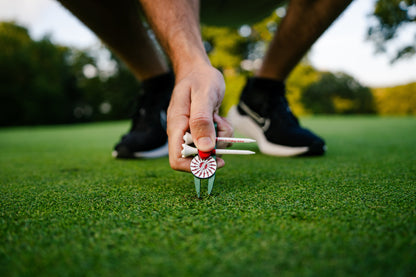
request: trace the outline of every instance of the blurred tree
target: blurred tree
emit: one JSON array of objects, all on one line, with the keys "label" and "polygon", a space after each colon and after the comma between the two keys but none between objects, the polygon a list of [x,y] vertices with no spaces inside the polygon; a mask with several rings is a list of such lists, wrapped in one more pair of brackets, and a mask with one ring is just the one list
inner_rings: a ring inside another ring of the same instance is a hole
[{"label": "blurred tree", "polygon": [[37,42],[30,38],[27,29],[12,22],[0,22],[0,126],[23,125],[68,123],[97,120],[104,120],[125,119],[131,115],[134,101],[140,89],[140,85],[124,64],[112,55],[109,60],[115,64],[115,70],[109,74],[97,66],[99,51],[84,51],[55,45],[51,43],[47,36]]},{"label": "blurred tree", "polygon": [[98,57],[96,57],[97,53],[109,50],[103,49],[96,49],[90,53],[78,50],[73,50],[69,60],[72,74],[76,77],[78,90],[82,91],[74,109],[74,115],[78,121],[94,121],[107,120],[126,119],[133,113],[133,109],[140,90],[140,84],[133,75],[121,61],[111,54],[110,61],[114,63],[115,67],[113,71],[109,73],[99,68],[97,64]]},{"label": "blurred tree", "polygon": [[292,111],[297,115],[302,115],[310,113],[310,111],[304,104],[301,100],[304,93],[307,88],[312,84],[316,82],[320,79],[322,72],[317,71],[306,59],[297,65],[290,75],[286,83],[287,89],[287,98],[290,105]]},{"label": "blurred tree", "polygon": [[343,73],[333,73],[327,72],[322,74],[318,81],[311,84],[303,93],[300,100],[310,112],[318,114],[349,114],[358,113],[362,114],[375,112],[374,107],[373,97],[370,89],[360,84],[350,76]]},{"label": "blurred tree", "polygon": [[[387,42],[391,41],[398,37],[399,33],[399,30],[403,29],[416,21],[416,0],[377,0],[373,13],[374,23],[369,25],[367,38],[375,43],[377,52],[387,52]],[[416,31],[412,36],[414,39],[409,44],[400,46],[394,55],[391,60],[392,63],[402,58],[408,57],[416,53]]]},{"label": "blurred tree", "polygon": [[69,48],[54,46],[47,37],[36,42],[31,39],[26,29],[11,22],[1,22],[0,27],[0,125],[42,124],[70,122],[72,118],[73,107],[79,93],[76,87],[75,79],[66,63],[69,52]]},{"label": "blurred tree", "polygon": [[[104,89],[103,94],[104,98],[102,103],[100,104],[100,108],[102,115],[102,119],[107,119],[111,118],[113,120],[129,118],[134,112],[141,92],[141,85],[124,63],[112,54],[112,61],[114,61],[116,65],[115,72],[106,78],[104,76]],[[110,110],[104,118],[104,115],[106,103],[111,105]]]},{"label": "blurred tree", "polygon": [[384,115],[416,115],[416,82],[412,83],[395,87],[381,88],[374,89],[374,93],[375,101],[378,113]]},{"label": "blurred tree", "polygon": [[254,71],[260,66],[262,57],[266,48],[272,37],[277,25],[281,18],[276,12],[272,12],[271,15],[253,26],[245,25],[235,28],[228,27],[202,26],[202,35],[206,49],[210,58],[212,64],[223,72],[226,84],[226,94],[221,109],[221,114],[226,114],[231,106],[235,105],[238,101],[241,90],[245,82],[246,77],[252,76]]}]

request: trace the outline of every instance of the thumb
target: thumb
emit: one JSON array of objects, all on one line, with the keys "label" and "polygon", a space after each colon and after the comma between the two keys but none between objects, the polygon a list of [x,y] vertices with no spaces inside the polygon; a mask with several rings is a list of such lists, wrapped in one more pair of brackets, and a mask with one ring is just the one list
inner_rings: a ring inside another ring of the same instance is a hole
[{"label": "thumb", "polygon": [[212,104],[210,105],[200,100],[196,100],[192,102],[191,107],[190,119],[189,120],[190,130],[195,144],[198,149],[204,152],[209,152],[215,148],[216,137],[214,123],[213,118],[214,108]]}]

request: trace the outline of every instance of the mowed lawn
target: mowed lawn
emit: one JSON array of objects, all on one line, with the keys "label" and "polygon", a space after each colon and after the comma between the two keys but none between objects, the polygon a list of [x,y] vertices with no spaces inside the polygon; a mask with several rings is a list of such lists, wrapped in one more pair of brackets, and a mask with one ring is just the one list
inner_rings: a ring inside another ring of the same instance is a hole
[{"label": "mowed lawn", "polygon": [[[119,122],[62,126],[0,129],[0,276],[305,276],[416,276],[416,117],[347,117],[320,117],[302,118],[301,123],[325,137],[329,150],[323,158],[277,158],[258,154],[251,156],[224,156],[227,166],[218,171],[213,196],[206,196],[206,182],[202,182],[202,199],[196,198],[192,175],[171,170],[167,159],[115,161],[110,154],[114,144],[129,127],[129,122]],[[256,145],[233,146],[258,151]]]}]

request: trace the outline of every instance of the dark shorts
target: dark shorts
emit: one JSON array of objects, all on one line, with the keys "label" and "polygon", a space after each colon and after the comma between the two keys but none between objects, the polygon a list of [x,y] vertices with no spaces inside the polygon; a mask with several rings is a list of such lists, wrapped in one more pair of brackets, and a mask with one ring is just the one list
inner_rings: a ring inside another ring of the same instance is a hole
[{"label": "dark shorts", "polygon": [[273,11],[280,6],[282,6],[288,1],[280,0],[215,0],[201,0],[201,8],[200,17],[202,23],[210,25],[222,26],[237,27],[246,24],[253,24],[263,19],[272,14]]}]

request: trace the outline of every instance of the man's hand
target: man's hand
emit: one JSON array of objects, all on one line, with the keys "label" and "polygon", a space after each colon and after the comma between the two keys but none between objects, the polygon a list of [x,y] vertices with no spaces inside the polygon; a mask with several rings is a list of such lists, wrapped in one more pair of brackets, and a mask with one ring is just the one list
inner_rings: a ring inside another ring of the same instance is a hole
[{"label": "man's hand", "polygon": [[[222,75],[218,70],[209,65],[203,63],[190,66],[189,72],[184,72],[178,76],[176,85],[173,92],[168,112],[168,124],[167,129],[169,140],[169,159],[171,167],[176,170],[185,171],[190,171],[190,166],[191,158],[182,158],[181,153],[183,141],[183,136],[185,132],[190,130],[195,144],[199,150],[206,152],[213,150],[215,146],[216,140],[214,122],[217,122],[219,135],[224,136],[232,136],[233,131],[231,125],[217,114],[224,95],[225,87]],[[218,168],[224,166],[224,162],[221,158],[217,158]]]},{"label": "man's hand", "polygon": [[[149,0],[140,0],[141,5],[152,28],[172,63],[176,78],[176,85],[172,95],[168,113],[168,124],[167,129],[169,140],[169,157],[171,167],[176,170],[189,171],[191,158],[182,158],[181,153],[184,133],[189,129],[199,150],[204,151],[212,151],[215,146],[215,138],[214,119],[217,123],[219,133],[228,136],[232,134],[232,128],[226,121],[218,116],[218,110],[223,98],[225,89],[224,80],[220,72],[212,67],[203,45],[199,25],[199,0],[178,0],[174,1],[166,0],[153,1]],[[218,159],[218,167],[224,166],[224,160]]]}]

